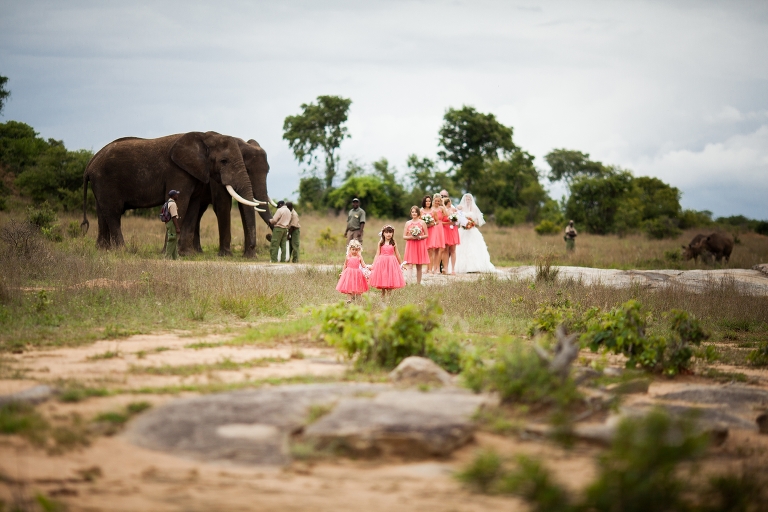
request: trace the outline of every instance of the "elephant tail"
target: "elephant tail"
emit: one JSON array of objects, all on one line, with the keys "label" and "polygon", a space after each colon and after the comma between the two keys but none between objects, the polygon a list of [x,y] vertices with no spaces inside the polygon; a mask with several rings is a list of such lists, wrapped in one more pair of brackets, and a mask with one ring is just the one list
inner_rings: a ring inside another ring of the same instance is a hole
[{"label": "elephant tail", "polygon": [[87,234],[89,227],[89,222],[87,218],[87,196],[89,177],[87,173],[85,173],[83,183],[83,220],[80,226],[83,233],[83,235]]}]

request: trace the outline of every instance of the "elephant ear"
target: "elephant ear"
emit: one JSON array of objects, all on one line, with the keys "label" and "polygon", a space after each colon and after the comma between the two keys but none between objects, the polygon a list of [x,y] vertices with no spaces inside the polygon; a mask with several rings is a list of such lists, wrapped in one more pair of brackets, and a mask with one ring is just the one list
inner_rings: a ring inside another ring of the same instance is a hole
[{"label": "elephant ear", "polygon": [[208,149],[203,139],[204,135],[200,132],[189,132],[181,137],[171,148],[171,158],[173,162],[194,177],[204,183],[208,183],[210,178],[207,162]]},{"label": "elephant ear", "polygon": [[247,144],[261,148],[260,144],[256,141],[253,139],[249,139],[247,143]]}]

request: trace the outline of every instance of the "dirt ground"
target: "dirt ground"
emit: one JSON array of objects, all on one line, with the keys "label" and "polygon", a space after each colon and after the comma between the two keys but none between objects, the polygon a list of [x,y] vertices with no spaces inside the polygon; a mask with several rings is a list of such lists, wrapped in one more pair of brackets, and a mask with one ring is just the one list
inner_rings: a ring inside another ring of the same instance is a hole
[{"label": "dirt ground", "polygon": [[[527,510],[527,506],[517,498],[474,494],[463,488],[452,474],[471,459],[479,448],[492,446],[505,456],[524,454],[542,457],[560,481],[577,491],[593,479],[598,448],[581,442],[570,452],[535,437],[496,435],[480,431],[473,442],[444,459],[412,461],[331,459],[311,463],[298,461],[285,468],[240,466],[190,460],[130,445],[122,435],[93,435],[90,446],[53,456],[15,436],[0,436],[0,470],[6,479],[0,487],[0,498],[10,503],[14,496],[42,493],[66,504],[73,511],[119,510],[132,511],[275,510],[356,511],[427,510],[444,511]],[[88,420],[100,413],[119,410],[131,402],[146,401],[155,406],[193,393],[139,393],[142,388],[200,384],[231,383],[277,377],[304,376],[341,377],[347,368],[330,349],[307,342],[285,343],[272,346],[218,346],[194,349],[188,344],[224,342],[235,335],[210,335],[193,337],[170,333],[136,336],[119,341],[102,341],[86,347],[30,351],[4,358],[10,368],[23,371],[23,379],[0,380],[0,395],[60,379],[74,379],[89,386],[104,386],[122,393],[65,404],[53,398],[37,408],[49,418],[76,413]],[[711,449],[706,465],[721,469],[748,459],[766,459],[768,440],[754,432],[732,431],[724,445]],[[234,363],[260,361],[249,367],[232,370],[213,370],[185,375],[160,375],[142,372],[143,367],[210,365],[224,360]],[[754,370],[749,372],[750,384],[768,388],[768,371]],[[661,378],[651,386],[650,394],[665,390],[669,382]],[[713,382],[699,377],[685,376],[673,382]]]}]

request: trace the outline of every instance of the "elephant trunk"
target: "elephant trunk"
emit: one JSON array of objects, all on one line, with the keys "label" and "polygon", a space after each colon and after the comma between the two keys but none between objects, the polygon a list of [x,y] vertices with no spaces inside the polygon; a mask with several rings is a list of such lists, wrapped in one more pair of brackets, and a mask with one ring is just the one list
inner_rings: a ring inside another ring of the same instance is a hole
[{"label": "elephant trunk", "polygon": [[256,226],[255,221],[255,212],[260,209],[256,208],[257,203],[244,198],[254,198],[254,195],[250,180],[245,170],[245,166],[243,163],[243,174],[235,173],[235,176],[243,176],[247,179],[238,180],[234,183],[223,183],[230,195],[241,204],[241,208],[244,232],[244,256],[251,257],[255,255]]}]

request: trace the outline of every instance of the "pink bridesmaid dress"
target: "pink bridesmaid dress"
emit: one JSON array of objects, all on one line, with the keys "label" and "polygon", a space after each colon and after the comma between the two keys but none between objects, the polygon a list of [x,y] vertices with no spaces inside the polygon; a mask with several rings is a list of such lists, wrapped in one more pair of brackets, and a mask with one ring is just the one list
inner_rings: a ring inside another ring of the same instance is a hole
[{"label": "pink bridesmaid dress", "polygon": [[[404,256],[404,261],[409,264],[429,264],[429,256],[427,248],[427,238],[419,240],[406,240],[406,246]],[[414,227],[420,227],[423,231],[423,225],[422,221],[416,220],[417,221],[411,220],[406,223],[406,230],[409,230]],[[426,232],[422,236],[427,234]]]},{"label": "pink bridesmaid dress", "polygon": [[399,264],[394,253],[394,247],[386,242],[381,248],[379,256],[375,259],[370,278],[370,286],[380,289],[393,289],[405,287],[405,280]]}]

